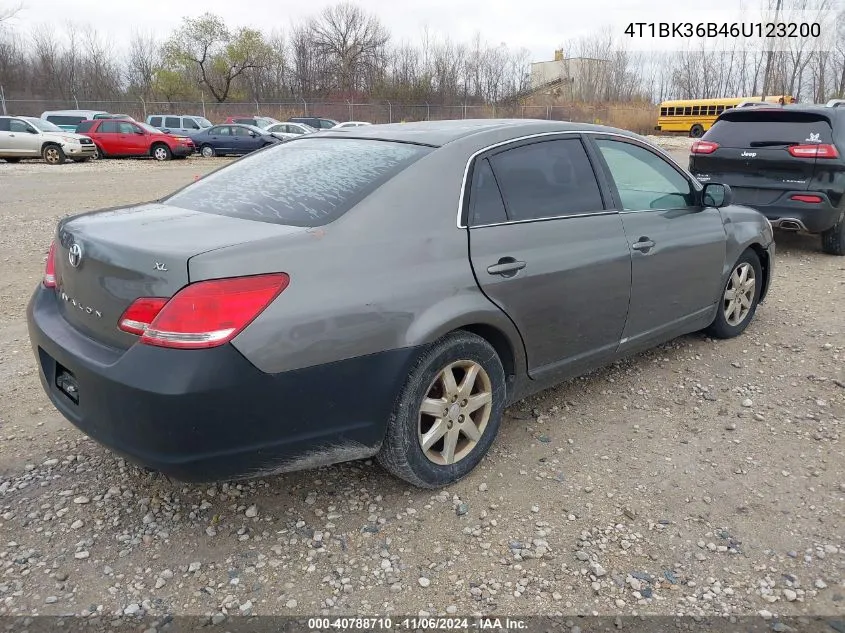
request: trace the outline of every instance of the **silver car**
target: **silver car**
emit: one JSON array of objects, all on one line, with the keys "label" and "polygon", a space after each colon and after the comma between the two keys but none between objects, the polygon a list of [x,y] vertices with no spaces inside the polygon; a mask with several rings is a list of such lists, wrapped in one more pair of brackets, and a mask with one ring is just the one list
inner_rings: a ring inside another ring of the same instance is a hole
[{"label": "silver car", "polygon": [[203,481],[261,476],[375,455],[389,471],[420,487],[439,487],[461,479],[481,461],[494,440],[508,404],[567,379],[687,333],[704,330],[718,339],[739,336],[748,326],[771,284],[775,250],[771,226],[759,212],[731,204],[730,188],[716,183],[702,185],[669,157],[637,135],[608,127],[547,121],[460,120],[360,127],[355,133],[322,131],[257,151],[154,203],[78,215],[60,221],[43,278],[28,307],[29,333],[44,390],[61,413],[90,436],[133,461],[182,480]]},{"label": "silver car", "polygon": [[8,162],[17,162],[22,159],[42,157],[48,164],[55,165],[64,163],[68,159],[78,162],[83,162],[97,156],[96,146],[89,137],[63,130],[51,122],[35,117],[18,117],[0,116],[0,157]]}]

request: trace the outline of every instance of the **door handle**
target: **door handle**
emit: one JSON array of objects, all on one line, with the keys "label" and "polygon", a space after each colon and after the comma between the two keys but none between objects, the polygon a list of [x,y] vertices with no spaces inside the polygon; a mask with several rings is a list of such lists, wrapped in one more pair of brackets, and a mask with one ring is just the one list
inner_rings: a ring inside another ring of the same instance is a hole
[{"label": "door handle", "polygon": [[499,260],[497,264],[492,265],[487,268],[487,272],[492,275],[500,275],[508,277],[515,275],[520,270],[526,267],[526,262],[517,260],[511,257],[504,257]]},{"label": "door handle", "polygon": [[655,242],[646,237],[642,237],[632,245],[632,249],[639,251],[646,252],[655,246]]}]

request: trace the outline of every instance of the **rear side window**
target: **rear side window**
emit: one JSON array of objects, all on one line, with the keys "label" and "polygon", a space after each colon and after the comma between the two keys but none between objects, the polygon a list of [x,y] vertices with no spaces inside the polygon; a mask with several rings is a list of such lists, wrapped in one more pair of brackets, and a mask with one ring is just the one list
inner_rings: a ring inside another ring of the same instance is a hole
[{"label": "rear side window", "polygon": [[59,126],[63,125],[68,126],[77,126],[81,122],[85,120],[86,117],[78,116],[47,115],[46,120],[55,124]]},{"label": "rear side window", "polygon": [[604,209],[601,193],[593,170],[580,139],[563,139],[540,142],[507,150],[493,156],[490,160],[505,202],[510,221],[522,221],[596,212]]},{"label": "rear side window", "polygon": [[478,226],[502,223],[508,220],[500,191],[491,167],[487,158],[477,162],[473,172],[473,178],[470,196],[470,226]]},{"label": "rear side window", "polygon": [[155,127],[161,127],[162,125],[162,117],[155,116],[150,118],[149,124]]},{"label": "rear side window", "polygon": [[89,131],[94,124],[94,121],[88,120],[89,121],[84,121],[79,124],[76,129],[76,133],[84,133]]},{"label": "rear side window", "polygon": [[782,111],[753,111],[737,109],[715,123],[703,138],[716,143],[723,147],[740,148],[788,146],[798,144],[832,144],[832,130],[829,122],[821,116],[809,113]]},{"label": "rear side window", "polygon": [[254,153],[192,184],[165,200],[164,204],[220,215],[294,226],[320,226],[334,221],[378,188],[417,160],[431,152],[433,148],[403,143],[354,139],[324,139],[302,138]]},{"label": "rear side window", "polygon": [[178,117],[166,117],[165,120],[164,127],[173,128],[181,128],[181,119]]},{"label": "rear side window", "polygon": [[110,121],[108,120],[101,123],[98,128],[98,133],[118,133],[118,123],[115,121]]}]

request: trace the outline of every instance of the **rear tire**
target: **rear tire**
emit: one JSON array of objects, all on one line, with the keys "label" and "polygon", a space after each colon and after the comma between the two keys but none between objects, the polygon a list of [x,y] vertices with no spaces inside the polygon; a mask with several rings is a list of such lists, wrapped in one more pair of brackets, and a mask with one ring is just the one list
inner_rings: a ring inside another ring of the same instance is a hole
[{"label": "rear tire", "polygon": [[208,145],[203,145],[200,150],[201,155],[205,158],[212,158],[216,156],[216,151],[212,146]]},{"label": "rear tire", "polygon": [[827,254],[838,256],[845,256],[845,220],[842,220],[835,225],[822,233],[821,239],[823,252]]},{"label": "rear tire", "polygon": [[465,331],[457,331],[445,336],[424,351],[412,369],[397,399],[389,421],[385,438],[377,458],[384,468],[394,475],[420,488],[438,488],[456,482],[473,470],[486,454],[498,431],[505,407],[506,387],[504,370],[495,349],[483,338]]},{"label": "rear tire", "polygon": [[55,144],[47,144],[42,151],[42,156],[45,162],[51,165],[58,165],[66,163],[66,156],[61,147]]},{"label": "rear tire", "polygon": [[151,154],[154,159],[160,162],[170,160],[172,157],[172,153],[168,146],[164,144],[158,143],[153,145],[151,149]]},{"label": "rear tire", "polygon": [[709,335],[715,338],[726,339],[733,338],[740,335],[748,326],[754,318],[763,286],[763,273],[759,258],[753,250],[747,249],[734,265],[726,283],[718,305],[717,313],[715,319],[705,331]]},{"label": "rear tire", "polygon": [[698,124],[696,124],[691,127],[689,134],[691,138],[699,138],[704,135],[704,130],[702,126]]}]

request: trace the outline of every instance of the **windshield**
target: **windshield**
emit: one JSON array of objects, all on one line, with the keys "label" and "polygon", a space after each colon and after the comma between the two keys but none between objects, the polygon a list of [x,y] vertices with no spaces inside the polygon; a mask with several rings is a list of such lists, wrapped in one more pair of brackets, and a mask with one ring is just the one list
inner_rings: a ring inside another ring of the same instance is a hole
[{"label": "windshield", "polygon": [[142,129],[146,131],[152,133],[159,134],[163,133],[159,129],[145,123],[137,122],[136,125],[140,126]]},{"label": "windshield", "polygon": [[38,129],[42,131],[49,132],[65,132],[56,125],[48,121],[39,118],[33,117],[21,117],[26,121]]},{"label": "windshield", "polygon": [[220,215],[294,226],[320,226],[334,221],[394,176],[420,158],[431,152],[433,148],[409,144],[372,140],[321,138],[296,139],[255,153],[205,177],[173,195],[163,202],[168,205]]},{"label": "windshield", "polygon": [[208,120],[204,118],[200,117],[195,117],[194,121],[195,120],[201,128],[205,128],[212,127],[212,123]]}]

